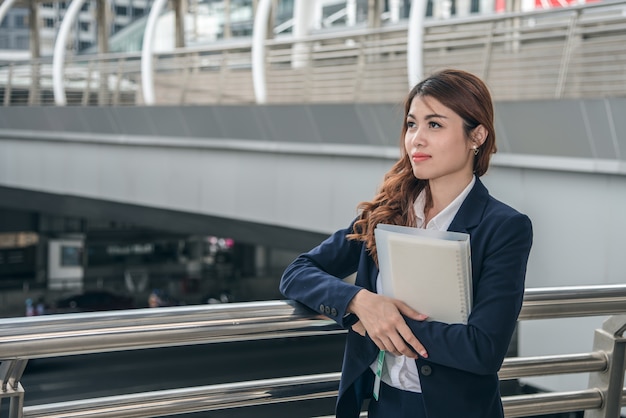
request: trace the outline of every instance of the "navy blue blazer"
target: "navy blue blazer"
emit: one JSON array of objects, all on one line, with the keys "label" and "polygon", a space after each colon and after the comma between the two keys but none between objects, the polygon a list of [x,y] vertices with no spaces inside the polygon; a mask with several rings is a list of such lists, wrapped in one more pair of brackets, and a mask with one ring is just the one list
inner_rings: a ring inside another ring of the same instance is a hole
[{"label": "navy blue blazer", "polygon": [[[426,410],[430,418],[446,418],[462,416],[466,418],[502,418],[503,414],[497,373],[503,361],[513,334],[522,303],[527,262],[532,242],[532,225],[528,217],[490,196],[485,186],[478,179],[452,221],[448,230],[470,234],[473,287],[473,307],[467,325],[405,319],[428,353],[428,359],[416,359]],[[345,311],[355,294],[364,288],[374,292],[378,269],[362,243],[346,239],[346,235],[353,231],[351,226],[336,232],[314,249],[296,258],[286,269],[281,279],[280,289],[284,296],[302,303],[333,319],[347,329],[359,319]],[[358,417],[363,400],[371,396],[373,381],[369,366],[375,359],[379,350],[369,337],[364,337],[350,329],[347,335],[336,412],[338,418]],[[339,280],[356,272],[355,285]]]}]

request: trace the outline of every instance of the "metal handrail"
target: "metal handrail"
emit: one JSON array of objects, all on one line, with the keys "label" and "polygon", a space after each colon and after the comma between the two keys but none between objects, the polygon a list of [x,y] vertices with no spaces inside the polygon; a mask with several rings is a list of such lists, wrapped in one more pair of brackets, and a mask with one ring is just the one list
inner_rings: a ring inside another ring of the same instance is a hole
[{"label": "metal handrail", "polygon": [[518,319],[522,320],[567,318],[571,317],[609,315],[625,312],[626,294],[626,286],[619,284],[614,285],[590,286],[552,287],[526,289],[522,309]]},{"label": "metal handrail", "polygon": [[[56,315],[20,318],[7,318],[0,320],[0,358],[9,363],[35,358],[180,345],[318,335],[343,332],[333,321],[292,301],[259,302],[130,310],[124,311]],[[340,373],[329,373],[317,375],[289,377],[142,393],[23,407],[23,417],[46,417],[108,417],[149,418],[171,413],[183,413],[336,396]],[[520,319],[525,320],[626,313],[626,285],[529,289],[526,293]],[[579,354],[505,359],[499,374],[501,380],[523,377],[566,373],[605,372],[610,362],[607,352],[597,351]],[[503,397],[503,403],[507,417],[519,417],[532,413],[548,413],[601,408],[603,400],[601,389],[592,388],[581,391]],[[10,377],[18,383],[11,385],[16,394],[24,395],[17,375]],[[626,401],[626,389],[622,396],[622,402]]]},{"label": "metal handrail", "polygon": [[33,406],[24,408],[24,418],[90,418],[143,418],[224,409],[263,404],[314,399],[331,398],[337,395],[340,373],[322,374],[241,382],[182,389],[166,390],[135,394],[125,395]]},{"label": "metal handrail", "polygon": [[602,352],[585,353],[564,355],[541,356],[527,357],[526,358],[516,357],[505,358],[502,366],[498,374],[500,380],[515,379],[522,377],[539,376],[558,374],[594,372],[602,372],[607,369],[609,361],[607,354]]},{"label": "metal handrail", "polygon": [[[343,332],[335,322],[292,301],[265,301],[257,302],[160,308],[156,310],[148,308],[120,311],[54,315],[34,317],[0,319],[0,359],[23,358],[33,358],[178,345],[275,338],[279,337],[327,334],[331,332]],[[527,289],[519,320],[559,318],[581,316],[605,315],[626,312],[626,285],[587,286]],[[106,339],[101,338],[103,334],[107,335]]]},{"label": "metal handrail", "polygon": [[332,332],[343,332],[335,322],[323,317],[292,301],[267,301],[259,302],[188,306],[179,307],[147,308],[118,311],[68,314],[18,318],[8,318],[0,320],[0,359],[25,358],[36,358],[149,348],[195,344],[252,340],[298,336],[327,335]]},{"label": "metal handrail", "polygon": [[[94,418],[141,417],[153,417],[165,415],[169,413],[188,413],[270,403],[327,398],[336,396],[340,373],[321,374],[240,382],[181,389],[156,391],[144,393],[114,396],[34,406],[24,408],[24,418],[47,418],[71,416],[75,418],[88,417]],[[537,376],[561,373],[573,373],[605,370],[608,359],[601,353],[589,353],[578,355],[537,357],[525,359],[512,358],[506,359],[500,372],[500,378],[513,378],[525,376]],[[598,390],[581,391],[511,396],[503,397],[503,403],[507,417],[520,417],[536,411],[538,406],[547,413],[571,411],[573,406],[577,409],[587,409],[598,408],[602,402]]]}]

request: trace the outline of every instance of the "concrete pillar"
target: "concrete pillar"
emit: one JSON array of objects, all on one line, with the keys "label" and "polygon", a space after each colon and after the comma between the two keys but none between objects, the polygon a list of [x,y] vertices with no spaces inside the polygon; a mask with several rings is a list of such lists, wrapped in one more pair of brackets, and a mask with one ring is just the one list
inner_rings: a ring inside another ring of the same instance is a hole
[{"label": "concrete pillar", "polygon": [[349,27],[355,26],[356,24],[357,4],[356,0],[347,0],[346,3],[346,25]]},{"label": "concrete pillar", "polygon": [[[97,7],[96,10],[97,44],[99,54],[106,54],[109,50],[108,42],[109,36],[109,10],[108,3],[102,0],[96,2]],[[109,95],[108,82],[109,72],[102,65],[99,71],[99,79],[98,102],[101,106],[109,103]],[[89,92],[86,88],[83,94],[89,94]]]},{"label": "concrete pillar", "polygon": [[508,0],[506,3],[506,11],[509,12],[520,12],[522,9],[522,0]]},{"label": "concrete pillar", "polygon": [[223,37],[224,39],[228,39],[232,37],[230,17],[231,11],[230,4],[230,0],[223,0],[224,7],[223,28]]},{"label": "concrete pillar", "polygon": [[175,20],[175,48],[185,48],[185,26],[186,4],[186,0],[174,0]]},{"label": "concrete pillar", "polygon": [[97,4],[96,14],[97,28],[97,38],[98,54],[105,54],[109,52],[108,40],[109,38],[109,9],[107,1],[99,1],[95,4]]},{"label": "concrete pillar", "polygon": [[31,59],[32,61],[31,68],[31,81],[29,95],[29,105],[35,105],[40,103],[40,52],[39,13],[38,3],[32,0],[28,2],[29,14],[30,48]]},{"label": "concrete pillar", "polygon": [[368,28],[376,28],[380,27],[381,19],[380,19],[382,8],[382,4],[383,0],[368,0]]}]

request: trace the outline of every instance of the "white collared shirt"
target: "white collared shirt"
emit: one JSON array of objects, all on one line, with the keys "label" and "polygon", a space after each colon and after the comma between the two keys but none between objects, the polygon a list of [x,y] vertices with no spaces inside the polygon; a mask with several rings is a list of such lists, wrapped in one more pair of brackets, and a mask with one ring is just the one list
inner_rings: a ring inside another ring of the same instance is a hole
[{"label": "white collared shirt", "polygon": [[[417,392],[421,393],[421,386],[416,364],[414,360],[403,355],[397,356],[387,352],[385,355],[385,362],[381,376],[381,380],[390,386],[407,391]],[[417,219],[417,227],[427,229],[443,231],[447,230],[465,199],[474,185],[476,180],[474,175],[469,184],[450,204],[434,217],[424,227],[425,215],[424,211],[425,201],[425,195],[423,191],[419,194],[414,203],[414,208]],[[377,293],[381,286],[381,278],[379,273],[377,279],[376,285]],[[377,359],[369,366],[376,374],[377,366]]]}]

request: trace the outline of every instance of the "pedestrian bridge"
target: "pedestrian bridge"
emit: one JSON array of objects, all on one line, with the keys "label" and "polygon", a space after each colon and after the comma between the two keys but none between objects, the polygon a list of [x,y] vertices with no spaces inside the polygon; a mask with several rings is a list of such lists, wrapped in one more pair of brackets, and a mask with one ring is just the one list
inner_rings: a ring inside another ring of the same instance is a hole
[{"label": "pedestrian bridge", "polygon": [[[371,199],[384,174],[399,156],[400,130],[403,119],[401,104],[331,104],[271,105],[224,105],[181,107],[7,107],[0,114],[0,182],[5,198],[17,206],[40,205],[40,200],[26,198],[26,193],[46,200],[48,210],[65,205],[68,197],[79,199],[85,204],[75,206],[74,211],[89,211],[85,202],[94,201],[199,215],[208,229],[229,237],[251,240],[253,244],[304,248],[312,242],[294,243],[293,230],[314,240],[350,223],[360,201]],[[499,150],[485,181],[495,195],[528,213],[541,225],[553,210],[561,210],[560,220],[573,211],[579,215],[605,211],[597,222],[606,223],[605,227],[624,225],[618,212],[605,205],[598,209],[597,202],[579,198],[581,180],[587,181],[586,194],[598,194],[598,201],[608,202],[618,198],[626,172],[626,126],[621,115],[626,114],[626,100],[622,98],[500,102],[495,103]],[[577,209],[560,205],[578,200]],[[562,227],[545,222],[548,230]],[[162,219],[156,219],[153,226],[160,226]]]}]

